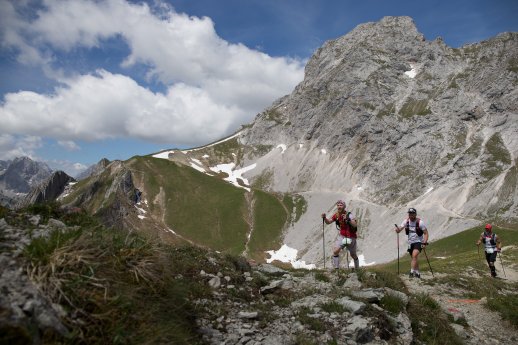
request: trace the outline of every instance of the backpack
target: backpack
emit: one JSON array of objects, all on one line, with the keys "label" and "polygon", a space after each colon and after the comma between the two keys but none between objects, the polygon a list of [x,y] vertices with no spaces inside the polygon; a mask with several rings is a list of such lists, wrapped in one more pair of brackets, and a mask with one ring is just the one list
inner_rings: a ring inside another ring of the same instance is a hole
[{"label": "backpack", "polygon": [[[419,237],[422,236],[424,232],[423,231],[420,227],[420,218],[417,218],[416,221],[416,229],[415,231],[416,233]],[[405,230],[406,235],[408,236],[410,231],[409,223],[409,219],[407,219]]]},{"label": "backpack", "polygon": [[[340,225],[340,221],[337,213],[334,214],[337,215],[337,219],[335,221],[335,225],[338,231],[339,230],[341,229]],[[357,227],[354,226],[349,223],[348,226],[349,224],[350,231],[354,233],[355,232],[357,231]],[[350,220],[350,216],[351,212],[347,212],[346,215],[346,222]]]}]

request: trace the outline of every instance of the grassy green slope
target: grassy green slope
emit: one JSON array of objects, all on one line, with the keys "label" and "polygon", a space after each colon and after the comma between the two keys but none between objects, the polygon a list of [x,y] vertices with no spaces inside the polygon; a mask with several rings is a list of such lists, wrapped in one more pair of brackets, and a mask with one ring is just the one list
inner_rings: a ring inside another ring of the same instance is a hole
[{"label": "grassy green slope", "polygon": [[254,196],[255,200],[254,207],[254,229],[249,244],[249,249],[251,253],[261,253],[267,250],[278,249],[279,247],[280,232],[287,220],[288,216],[281,202],[274,195],[260,191],[254,191]]},{"label": "grassy green slope", "polygon": [[196,243],[210,247],[216,250],[226,251],[236,254],[243,251],[248,229],[244,216],[246,209],[246,203],[243,189],[235,188],[226,182],[199,172],[189,167],[179,165],[167,160],[148,157],[135,157],[129,163],[130,167],[135,171],[136,175],[142,177],[145,187],[144,196],[152,208],[162,207],[165,213],[164,220],[165,224],[174,231]]},{"label": "grassy green slope", "polygon": [[165,213],[163,220],[168,227],[182,236],[204,246],[238,255],[244,251],[250,227],[246,220],[253,221],[253,230],[249,243],[248,253],[255,259],[263,258],[265,250],[277,249],[280,243],[282,232],[289,217],[282,201],[272,194],[257,190],[253,190],[253,216],[251,220],[245,195],[246,191],[218,178],[212,177],[191,168],[167,160],[150,157],[134,157],[127,163],[135,176],[135,180],[141,181],[145,188],[144,195],[153,214]]}]

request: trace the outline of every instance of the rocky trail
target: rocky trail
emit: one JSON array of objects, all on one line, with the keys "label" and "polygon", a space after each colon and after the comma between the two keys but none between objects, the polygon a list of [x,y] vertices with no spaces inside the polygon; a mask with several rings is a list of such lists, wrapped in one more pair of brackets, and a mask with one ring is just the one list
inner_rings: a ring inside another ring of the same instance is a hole
[{"label": "rocky trail", "polygon": [[[411,294],[426,293],[436,301],[446,313],[452,317],[454,322],[451,325],[460,337],[468,344],[514,344],[518,343],[518,330],[514,327],[506,320],[502,319],[499,313],[491,310],[486,306],[487,301],[487,297],[483,297],[479,299],[466,297],[470,292],[467,279],[462,277],[471,277],[482,278],[478,271],[472,270],[468,270],[463,273],[459,280],[465,281],[467,285],[465,289],[454,287],[446,283],[442,284],[434,281],[435,280],[429,272],[421,275],[421,279],[410,278],[406,275],[401,277]],[[499,277],[495,279],[502,279],[508,282],[518,283],[518,272],[515,267],[504,261],[506,277],[504,276],[500,260],[498,260],[496,266]],[[435,278],[444,278],[446,274],[435,273]],[[517,293],[510,290],[509,293]]]}]

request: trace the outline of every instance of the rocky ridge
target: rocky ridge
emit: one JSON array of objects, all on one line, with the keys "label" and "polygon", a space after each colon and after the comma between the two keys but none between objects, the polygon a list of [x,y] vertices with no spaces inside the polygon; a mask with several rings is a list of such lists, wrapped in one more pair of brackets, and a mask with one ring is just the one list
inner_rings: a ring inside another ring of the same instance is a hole
[{"label": "rocky ridge", "polygon": [[[444,343],[491,344],[495,341],[517,341],[517,331],[510,326],[505,334],[491,335],[487,316],[500,320],[498,325],[506,325],[506,321],[485,307],[483,302],[495,298],[487,296],[468,305],[463,298],[470,292],[451,285],[471,282],[456,275],[450,279],[448,273],[424,274],[421,280],[396,277],[394,273],[381,270],[301,270],[285,269],[269,264],[257,264],[242,257],[230,257],[210,250],[191,247],[172,247],[144,242],[140,249],[130,237],[132,232],[104,229],[101,234],[94,231],[100,227],[86,228],[67,225],[59,220],[26,213],[1,212],[7,217],[0,219],[0,287],[4,293],[0,296],[0,341],[22,340],[35,344],[64,340],[104,343],[113,337],[103,325],[113,324],[113,318],[105,315],[117,315],[125,320],[134,320],[124,313],[133,312],[128,303],[145,307],[154,300],[165,307],[164,319],[139,310],[146,322],[166,322],[157,328],[170,324],[171,313],[186,308],[190,311],[188,323],[195,333],[188,336],[188,343],[197,344],[334,344],[424,344],[426,339],[436,339]],[[499,294],[512,295],[517,275],[515,264],[506,260],[507,277],[512,281],[501,284]],[[125,299],[135,295],[123,295],[122,291],[140,291],[150,298],[145,302]],[[116,234],[122,240],[102,248],[95,238],[103,243]],[[189,286],[184,298],[178,300],[167,291],[181,291]],[[479,271],[468,268],[463,274],[470,279]],[[506,247],[506,258],[512,258],[511,247]],[[149,342],[162,343],[166,338],[160,337]],[[106,275],[109,266],[117,276]],[[70,211],[60,210],[67,220]],[[101,305],[119,309],[97,309]],[[120,284],[121,277],[132,285]]]},{"label": "rocky ridge", "polygon": [[25,207],[33,204],[50,202],[55,200],[64,192],[66,187],[71,183],[77,182],[76,180],[62,171],[57,171],[52,173],[48,178],[39,185],[32,189],[20,203],[18,206],[21,207]]},{"label": "rocky ridge", "polygon": [[97,163],[89,167],[84,171],[78,175],[76,179],[79,181],[87,178],[91,176],[95,176],[100,174],[110,163],[109,159],[103,158]]}]

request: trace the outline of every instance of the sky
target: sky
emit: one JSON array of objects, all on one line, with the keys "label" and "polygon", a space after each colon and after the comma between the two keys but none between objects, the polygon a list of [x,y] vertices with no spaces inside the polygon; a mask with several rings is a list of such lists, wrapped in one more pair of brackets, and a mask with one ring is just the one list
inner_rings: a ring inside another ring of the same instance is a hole
[{"label": "sky", "polygon": [[0,161],[22,156],[45,162],[54,170],[63,170],[73,176],[103,158],[126,160],[133,156],[150,154],[165,149],[185,149],[210,143],[236,132],[277,99],[289,93],[303,80],[305,63],[324,42],[346,34],[360,24],[379,20],[385,16],[410,16],[428,41],[440,36],[451,48],[477,42],[507,31],[518,31],[518,1],[490,0],[407,1],[371,0],[356,1],[342,0],[159,0],[139,1],[115,0],[0,0]]}]

